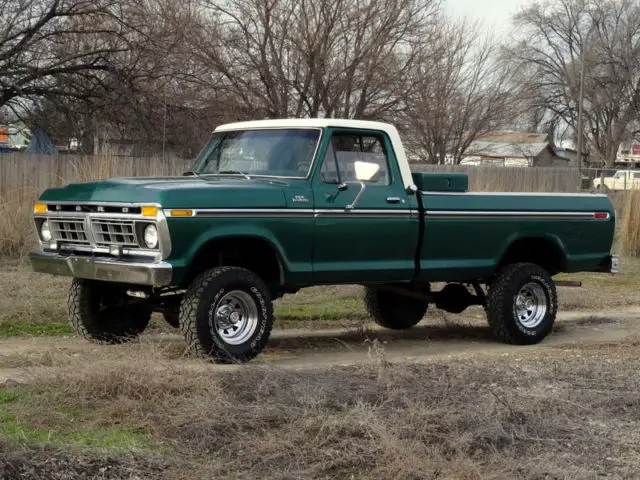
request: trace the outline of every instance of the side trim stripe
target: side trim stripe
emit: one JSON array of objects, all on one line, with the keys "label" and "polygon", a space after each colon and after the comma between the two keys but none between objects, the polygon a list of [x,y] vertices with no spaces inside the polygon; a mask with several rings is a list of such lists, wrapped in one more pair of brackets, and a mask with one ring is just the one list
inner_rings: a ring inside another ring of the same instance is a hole
[{"label": "side trim stripe", "polygon": [[511,196],[526,197],[568,197],[591,198],[604,198],[608,195],[597,193],[577,193],[555,192],[477,192],[473,191],[461,192],[439,191],[420,191],[421,195],[436,196],[503,196],[507,197]]},{"label": "side trim stripe", "polygon": [[[384,218],[412,218],[420,216],[417,210],[395,209],[356,209],[352,210],[342,209],[194,209],[194,215],[190,217],[176,217],[180,218],[275,218],[285,216],[291,218],[314,218],[350,216]],[[534,219],[538,218],[551,219],[609,220],[611,216],[609,212],[581,212],[559,211],[468,211],[446,210],[426,210],[424,217],[441,219],[452,218],[511,218]],[[171,208],[163,211],[167,217],[171,217]]]},{"label": "side trim stripe", "polygon": [[[333,216],[355,215],[361,217],[404,217],[408,218],[417,214],[417,211],[402,209],[391,209],[387,210],[379,209],[375,210],[357,209],[352,210],[342,209],[236,209],[194,209],[194,215],[191,217],[176,217],[179,218],[191,218],[195,217],[206,218],[274,218],[284,216],[292,218],[335,217]],[[167,217],[171,217],[171,209],[164,210]]]},{"label": "side trim stripe", "polygon": [[609,220],[611,216],[608,212],[577,212],[555,211],[456,211],[434,210],[427,210],[424,217],[441,218],[533,218],[556,219],[580,219],[591,220],[595,219],[602,220]]},{"label": "side trim stripe", "polygon": [[313,217],[314,211],[313,209],[194,209],[194,217],[221,218],[247,218],[251,217],[272,218],[280,217],[284,215],[288,217],[301,218],[306,218]]}]

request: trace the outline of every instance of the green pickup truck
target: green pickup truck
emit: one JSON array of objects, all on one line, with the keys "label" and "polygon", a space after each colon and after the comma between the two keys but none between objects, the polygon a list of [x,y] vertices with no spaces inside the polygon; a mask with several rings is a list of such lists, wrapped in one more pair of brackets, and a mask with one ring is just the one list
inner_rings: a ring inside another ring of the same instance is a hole
[{"label": "green pickup truck", "polygon": [[[494,336],[511,344],[534,344],[551,332],[558,308],[554,275],[563,272],[618,272],[618,258],[610,254],[614,234],[615,210],[606,195],[589,194],[469,193],[467,175],[450,173],[429,174],[411,173],[397,128],[386,123],[327,119],[249,121],[218,126],[189,171],[179,177],[121,178],[46,189],[33,209],[41,249],[30,256],[33,268],[39,272],[73,277],[69,300],[70,319],[77,331],[89,340],[104,343],[122,342],[140,335],[155,310],[182,332],[191,351],[219,362],[238,362],[253,359],[266,346],[274,323],[272,300],[313,285],[363,284],[366,307],[377,324],[393,329],[409,329],[422,319],[429,305],[458,314],[473,304],[484,306]],[[436,291],[431,284],[446,284]]]}]

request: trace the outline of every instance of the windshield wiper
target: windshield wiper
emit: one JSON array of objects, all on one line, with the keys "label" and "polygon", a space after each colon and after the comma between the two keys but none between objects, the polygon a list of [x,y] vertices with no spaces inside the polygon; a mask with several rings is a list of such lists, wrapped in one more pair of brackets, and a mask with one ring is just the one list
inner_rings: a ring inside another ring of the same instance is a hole
[{"label": "windshield wiper", "polygon": [[246,173],[241,171],[235,170],[222,170],[224,171],[219,171],[218,174],[223,174],[221,175],[228,174],[238,174],[243,176],[247,179],[249,180],[252,178]]}]

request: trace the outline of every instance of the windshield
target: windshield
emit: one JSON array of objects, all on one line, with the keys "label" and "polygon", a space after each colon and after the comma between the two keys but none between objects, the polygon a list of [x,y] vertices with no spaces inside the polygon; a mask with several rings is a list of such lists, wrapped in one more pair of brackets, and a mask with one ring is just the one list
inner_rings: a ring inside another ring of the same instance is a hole
[{"label": "windshield", "polygon": [[320,129],[266,129],[262,130],[247,130],[223,132],[215,132],[196,160],[193,172],[198,175],[215,174],[226,174],[285,177],[306,177],[309,173],[320,134]]}]

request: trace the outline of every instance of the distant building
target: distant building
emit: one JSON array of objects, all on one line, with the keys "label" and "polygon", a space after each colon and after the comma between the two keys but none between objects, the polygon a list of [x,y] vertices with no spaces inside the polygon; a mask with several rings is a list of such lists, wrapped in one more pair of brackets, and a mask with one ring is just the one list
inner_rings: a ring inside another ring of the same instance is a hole
[{"label": "distant building", "polygon": [[18,123],[14,123],[12,124],[0,125],[0,153],[9,153],[19,151],[23,151],[27,146],[31,137],[31,133],[25,125]]},{"label": "distant building", "polygon": [[640,164],[640,144],[636,143],[626,144],[621,145],[618,151],[616,161],[616,166],[623,167],[633,168]]},{"label": "distant building", "polygon": [[556,155],[569,161],[568,166],[574,167],[578,167],[578,155],[577,150],[566,147],[558,146],[553,148]]},{"label": "distant building", "polygon": [[546,134],[523,132],[491,132],[480,137],[469,146],[460,165],[474,165],[479,166],[483,165],[513,167],[542,167],[571,166],[571,159],[566,156],[559,155],[554,144],[550,142]]}]

